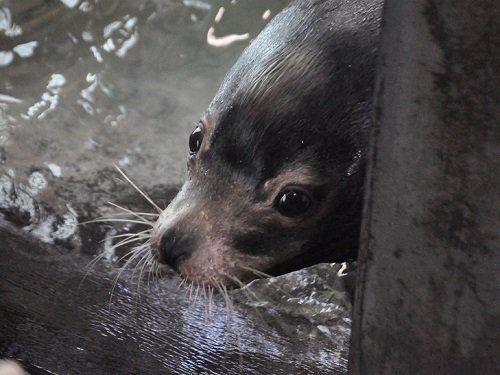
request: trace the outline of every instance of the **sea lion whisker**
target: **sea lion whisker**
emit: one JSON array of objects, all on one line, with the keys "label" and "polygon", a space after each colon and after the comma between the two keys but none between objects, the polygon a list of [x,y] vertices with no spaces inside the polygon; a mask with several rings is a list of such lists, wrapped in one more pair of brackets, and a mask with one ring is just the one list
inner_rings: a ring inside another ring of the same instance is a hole
[{"label": "sea lion whisker", "polygon": [[115,249],[125,245],[131,243],[144,240],[145,239],[149,237],[147,236],[135,236],[137,237],[127,238],[126,238],[113,245],[113,249]]},{"label": "sea lion whisker", "polygon": [[147,258],[148,269],[147,274],[148,272],[147,281],[147,285],[149,288],[151,280],[152,280],[153,284],[155,280],[154,276],[154,272],[153,272],[156,268],[155,262],[154,261],[154,257],[150,254],[152,253],[148,252],[148,260]]},{"label": "sea lion whisker", "polygon": [[[96,256],[85,266],[88,268],[84,275],[80,283],[80,287],[81,285],[88,275],[99,261],[103,259],[106,255],[106,254],[104,251]],[[125,255],[118,259],[118,262],[122,260],[126,257],[132,254],[137,251],[138,251],[138,247],[134,247],[134,248],[125,254]],[[112,248],[114,249],[113,250],[120,246],[126,244],[124,243],[122,244],[115,244]]]},{"label": "sea lion whisker", "polygon": [[154,260],[154,256],[153,258],[155,266],[155,285],[159,291],[160,288],[160,280],[162,273],[160,266],[160,264]]},{"label": "sea lion whisker", "polygon": [[126,254],[119,258],[117,262],[119,262],[128,257],[128,258],[125,262],[125,263],[120,269],[118,273],[115,278],[115,281],[113,286],[113,290],[117,282],[121,275],[137,258],[141,256],[145,248],[133,248],[133,249],[126,253]]},{"label": "sea lion whisker", "polygon": [[103,252],[99,254],[97,254],[91,261],[90,260],[86,266],[86,268],[89,268],[89,272],[97,263],[97,262],[101,260],[105,255],[105,253]]},{"label": "sea lion whisker", "polygon": [[[124,208],[124,209],[128,210],[127,212],[117,212],[112,214],[113,215],[127,215],[127,213],[129,211],[130,213],[130,214],[142,216],[148,216],[157,217],[161,215],[157,213],[142,212],[129,210],[128,209]],[[106,203],[112,204],[112,202],[108,202]]]},{"label": "sea lion whisker", "polygon": [[208,290],[209,286],[204,282],[202,282],[201,285],[201,294],[205,303],[205,317],[207,320],[210,316],[210,306],[207,305],[207,303],[210,303],[209,298],[209,292],[208,294],[209,288]]},{"label": "sea lion whisker", "polygon": [[207,303],[208,309],[208,315],[209,317],[212,316],[213,297],[214,293],[214,288],[209,285],[207,285],[208,293],[208,299]]},{"label": "sea lion whisker", "polygon": [[160,278],[163,276],[164,272],[164,267],[162,266],[155,260],[155,264],[157,265],[157,279],[159,283]]},{"label": "sea lion whisker", "polygon": [[147,243],[144,243],[131,249],[135,253],[139,253],[142,255],[141,259],[146,256],[149,257],[150,253],[148,250],[149,250]]},{"label": "sea lion whisker", "polygon": [[116,263],[119,263],[125,259],[126,259],[135,254],[140,253],[145,250],[143,244],[136,247],[134,247],[121,256],[116,260]]},{"label": "sea lion whisker", "polygon": [[196,297],[198,292],[199,294],[199,287],[200,287],[198,282],[196,282],[193,284],[193,288],[191,293],[190,294],[189,298],[190,306],[193,307],[196,305]]},{"label": "sea lion whisker", "polygon": [[160,207],[154,203],[152,199],[142,190],[119,168],[116,164],[114,166],[118,171],[132,187],[144,197],[158,212],[159,213],[163,212],[162,211]]},{"label": "sea lion whisker", "polygon": [[[142,216],[154,216],[155,220],[159,215],[157,214],[151,214],[131,211],[130,213],[128,212],[116,212],[110,213],[105,216],[103,215],[96,218],[94,219],[111,219],[118,218],[116,219],[126,218],[132,216],[134,216],[142,221],[146,221],[148,223],[154,223],[154,221]],[[83,222],[86,223],[88,222]]]},{"label": "sea lion whisker", "polygon": [[[131,210],[121,206],[112,202],[108,201],[107,204],[119,209],[125,211],[125,213],[128,213],[147,223],[151,222],[142,216],[143,215],[150,215],[149,213],[145,213],[135,212]],[[154,217],[158,217],[160,215],[158,214],[151,214],[156,216]]]},{"label": "sea lion whisker", "polygon": [[244,287],[246,284],[238,278],[236,276],[225,273],[224,274],[225,278],[226,277],[235,283],[240,289]]},{"label": "sea lion whisker", "polygon": [[194,283],[195,282],[191,281],[189,286],[186,292],[186,297],[187,295],[189,302],[191,299],[191,297],[192,291],[194,287]]},{"label": "sea lion whisker", "polygon": [[[220,285],[219,290],[224,298],[225,305],[227,313],[227,326],[228,328],[226,334],[227,336],[232,330],[231,326],[233,321],[233,317],[235,316],[235,312],[233,302],[231,297],[225,284],[222,283],[222,281],[218,281],[219,287]],[[240,335],[238,331],[236,330],[237,342],[237,346],[239,349],[240,345]]]},{"label": "sea lion whisker", "polygon": [[177,291],[179,291],[182,286],[182,285],[186,283],[186,279],[184,278],[182,278],[177,287]]},{"label": "sea lion whisker", "polygon": [[156,287],[157,285],[157,268],[158,266],[156,262],[155,261],[153,256],[150,256],[150,266],[148,278],[148,286],[149,284],[149,277],[151,277],[151,283],[153,287]]},{"label": "sea lion whisker", "polygon": [[138,270],[139,274],[138,273],[139,280],[139,286],[141,281],[144,269],[145,264],[148,256],[148,253],[146,252],[141,252],[139,259],[135,265],[132,271],[135,274]]},{"label": "sea lion whisker", "polygon": [[112,299],[114,294],[114,291],[118,282],[118,281],[122,274],[127,268],[140,254],[140,252],[134,252],[132,255],[119,270],[117,274],[114,278],[110,292],[109,305],[111,306]]},{"label": "sea lion whisker", "polygon": [[193,301],[190,301],[194,304],[196,304],[197,301],[200,293],[200,286],[197,282],[196,290],[194,294],[194,296]]},{"label": "sea lion whisker", "polygon": [[248,285],[242,281],[238,278],[236,276],[225,273],[225,276],[232,280],[234,282],[239,286],[239,290],[243,291],[249,298],[254,300],[256,302],[260,302],[260,301],[256,294],[251,291],[247,288],[244,288]]},{"label": "sea lion whisker", "polygon": [[109,292],[109,299],[108,304],[109,302],[109,306],[111,309],[111,303],[113,299],[113,296],[115,292],[116,285],[118,284],[118,280],[125,269],[127,267],[123,266],[125,267],[121,267],[118,271],[118,273],[113,279],[113,281],[111,285],[111,289]]},{"label": "sea lion whisker", "polygon": [[[205,289],[205,283],[204,283],[202,284],[201,284],[203,288],[202,292],[203,298],[207,298],[207,295]],[[199,285],[197,281],[196,284],[197,285]]]},{"label": "sea lion whisker", "polygon": [[80,288],[83,283],[95,266],[101,259],[105,257],[105,253],[104,252],[102,253],[97,255],[90,261],[88,263],[85,267],[87,269],[79,284],[78,288]]},{"label": "sea lion whisker", "polygon": [[136,233],[127,233],[116,235],[107,236],[105,240],[101,241],[102,242],[103,242],[109,239],[115,239],[127,237],[127,238],[140,236],[146,238],[150,237],[150,234],[151,230],[148,230],[147,233],[140,232]]},{"label": "sea lion whisker", "polygon": [[157,281],[159,282],[160,278],[161,279],[163,275],[164,277],[165,268],[162,264],[161,266],[157,261],[156,263],[156,258],[155,261],[154,261],[156,265],[157,269],[156,274],[157,272]]},{"label": "sea lion whisker", "polygon": [[220,292],[221,296],[222,295],[219,284],[218,283],[216,279],[212,278],[210,278],[207,282],[203,282],[203,285],[206,286],[206,292],[204,289],[204,294],[206,302],[205,306],[205,310],[207,319],[211,319],[214,301],[213,297],[216,289]]},{"label": "sea lion whisker", "polygon": [[137,264],[136,269],[140,267],[138,280],[137,289],[137,295],[140,301],[140,289],[145,270],[148,265],[149,256],[149,252],[145,252],[144,254]]},{"label": "sea lion whisker", "polygon": [[228,291],[226,287],[221,281],[217,281],[217,282],[220,286],[220,290],[224,298],[225,303],[228,310],[231,315],[234,311],[233,310],[233,306],[232,301],[229,295]]},{"label": "sea lion whisker", "polygon": [[114,239],[128,237],[126,238],[141,236],[141,238],[149,238],[151,233],[152,229],[149,229],[147,230],[135,233],[127,233],[115,235],[106,236],[106,238],[100,241],[101,243],[106,241],[110,239]]},{"label": "sea lion whisker", "polygon": [[118,222],[122,222],[134,224],[139,224],[144,225],[146,224],[152,227],[154,226],[154,223],[150,222],[146,222],[137,220],[130,219],[114,218],[98,218],[96,219],[95,219],[78,223],[78,225],[81,225],[95,223],[105,223]]},{"label": "sea lion whisker", "polygon": [[264,272],[248,266],[240,265],[239,266],[241,269],[249,271],[260,278],[272,278],[273,276]]},{"label": "sea lion whisker", "polygon": [[118,262],[122,261],[123,259],[128,258],[125,262],[122,268],[123,269],[125,269],[133,262],[138,258],[143,255],[144,249],[145,248],[139,247],[135,248],[133,248],[127,253],[118,259]]}]

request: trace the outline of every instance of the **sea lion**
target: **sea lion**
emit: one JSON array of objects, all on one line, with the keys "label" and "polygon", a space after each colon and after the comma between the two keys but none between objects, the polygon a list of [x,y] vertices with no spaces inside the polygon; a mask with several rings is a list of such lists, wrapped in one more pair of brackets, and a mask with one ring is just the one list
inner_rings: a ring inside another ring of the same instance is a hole
[{"label": "sea lion", "polygon": [[322,262],[346,261],[356,258],[360,222],[365,164],[370,124],[377,49],[380,26],[382,0],[301,0],[292,3],[277,15],[246,49],[227,75],[205,114],[189,137],[188,176],[179,193],[161,214],[154,226],[151,237],[151,251],[158,262],[169,265],[193,283],[217,287],[238,285],[260,273],[278,274]]}]

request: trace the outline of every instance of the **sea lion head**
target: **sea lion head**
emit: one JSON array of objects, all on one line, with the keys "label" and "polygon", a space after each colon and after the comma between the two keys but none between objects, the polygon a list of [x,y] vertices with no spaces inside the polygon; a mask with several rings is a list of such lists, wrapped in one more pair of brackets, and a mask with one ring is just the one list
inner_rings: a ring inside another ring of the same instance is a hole
[{"label": "sea lion head", "polygon": [[355,257],[359,230],[364,164],[370,115],[376,32],[360,31],[346,21],[339,22],[349,9],[324,9],[327,5],[311,6],[312,2],[302,5],[298,2],[280,13],[244,52],[227,76],[205,114],[189,137],[188,174],[182,189],[156,222],[151,239],[153,255],[161,263],[167,263],[192,282],[205,285],[237,285],[261,272],[277,274],[323,261],[345,261]]}]

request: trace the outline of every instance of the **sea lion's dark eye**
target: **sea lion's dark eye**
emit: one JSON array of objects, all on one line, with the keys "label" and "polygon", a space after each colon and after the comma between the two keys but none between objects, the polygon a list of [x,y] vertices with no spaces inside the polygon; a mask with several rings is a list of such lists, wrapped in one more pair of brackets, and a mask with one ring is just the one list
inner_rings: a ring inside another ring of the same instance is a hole
[{"label": "sea lion's dark eye", "polygon": [[309,209],[311,205],[311,199],[308,194],[301,190],[297,189],[289,189],[284,191],[278,196],[275,204],[279,212],[284,215],[291,217],[298,216],[305,213]]},{"label": "sea lion's dark eye", "polygon": [[201,129],[198,125],[193,131],[190,136],[189,139],[189,145],[190,153],[194,154],[195,153],[200,149],[203,139],[203,134]]}]

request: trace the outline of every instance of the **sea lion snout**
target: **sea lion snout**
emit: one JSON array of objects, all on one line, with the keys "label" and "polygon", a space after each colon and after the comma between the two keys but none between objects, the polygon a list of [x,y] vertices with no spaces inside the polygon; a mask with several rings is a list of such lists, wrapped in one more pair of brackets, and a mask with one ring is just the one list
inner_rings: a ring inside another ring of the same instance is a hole
[{"label": "sea lion snout", "polygon": [[192,218],[191,202],[185,198],[188,193],[185,185],[170,204],[161,214],[154,226],[151,236],[151,250],[156,261],[162,264],[167,265],[178,271],[179,264],[186,260],[193,252],[197,244],[196,235],[196,231],[192,230],[195,224]]},{"label": "sea lion snout", "polygon": [[259,255],[246,254],[235,249],[234,244],[247,230],[253,216],[247,200],[238,193],[240,190],[229,190],[226,197],[219,193],[220,199],[213,197],[211,191],[220,190],[222,186],[216,186],[215,182],[221,182],[218,178],[205,180],[201,186],[206,189],[200,189],[200,185],[187,181],[173,202],[163,211],[156,223],[151,238],[151,249],[155,258],[159,263],[168,265],[190,281],[202,285],[211,285],[215,287],[219,285],[235,285],[251,277],[246,267],[254,267],[260,269],[268,262],[268,257]]}]

